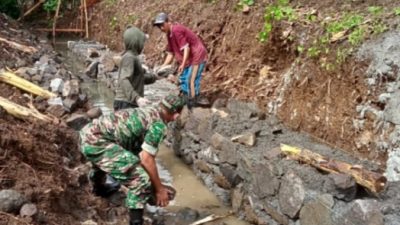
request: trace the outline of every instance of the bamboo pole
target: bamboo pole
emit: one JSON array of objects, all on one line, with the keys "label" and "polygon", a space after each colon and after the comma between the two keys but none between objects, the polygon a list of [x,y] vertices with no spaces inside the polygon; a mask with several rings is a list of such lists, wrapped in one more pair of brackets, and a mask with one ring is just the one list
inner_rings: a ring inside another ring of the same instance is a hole
[{"label": "bamboo pole", "polygon": [[85,32],[86,30],[85,37],[88,38],[89,38],[89,33],[88,22],[87,7],[86,0],[83,0],[84,4],[84,8],[85,20]]},{"label": "bamboo pole", "polygon": [[50,98],[57,97],[57,95],[53,93],[43,89],[40,87],[10,72],[2,72],[4,73],[0,73],[0,81],[4,82],[17,87],[30,93],[46,98]]},{"label": "bamboo pole", "polygon": [[83,8],[83,4],[84,6],[83,0],[81,0],[80,15],[80,29],[84,30],[83,19],[84,21],[83,16],[84,18]]},{"label": "bamboo pole", "polygon": [[13,48],[14,48],[21,51],[32,54],[33,53],[37,52],[37,49],[33,47],[24,45],[11,41],[8,40],[4,38],[0,37],[0,41],[5,43],[7,44]]},{"label": "bamboo pole", "polygon": [[55,32],[56,27],[56,23],[58,18],[59,11],[61,3],[61,0],[58,0],[56,11],[54,18],[53,25],[53,29],[52,33],[53,37],[53,45],[55,45],[55,38],[56,30]]},{"label": "bamboo pole", "polygon": [[306,163],[324,171],[331,173],[341,173],[349,175],[353,177],[357,183],[366,188],[374,193],[378,193],[384,190],[387,181],[386,177],[381,174],[370,171],[360,167],[361,166],[356,166],[343,162],[328,158],[318,154],[306,149],[302,149],[283,144],[281,144],[281,151],[290,158],[296,160]]},{"label": "bamboo pole", "polygon": [[[58,28],[54,30],[57,32],[76,32],[76,33],[80,32],[84,32],[86,31],[81,29],[65,28]],[[44,28],[39,28],[35,30],[39,31],[48,32],[52,32],[53,30],[54,29]]]},{"label": "bamboo pole", "polygon": [[45,0],[41,0],[37,3],[26,12],[19,18],[16,20],[19,21],[23,18],[28,15],[32,12],[43,3],[45,2]]},{"label": "bamboo pole", "polygon": [[32,110],[23,106],[19,105],[0,96],[0,106],[10,114],[18,118],[23,119],[30,119],[33,117],[43,121],[50,122],[54,121],[50,117],[43,114],[42,114],[36,110]]}]

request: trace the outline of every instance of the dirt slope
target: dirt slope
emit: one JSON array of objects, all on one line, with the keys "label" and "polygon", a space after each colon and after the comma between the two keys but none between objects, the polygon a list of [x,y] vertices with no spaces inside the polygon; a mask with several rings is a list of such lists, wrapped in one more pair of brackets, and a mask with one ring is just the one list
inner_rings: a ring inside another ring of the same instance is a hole
[{"label": "dirt slope", "polygon": [[[250,13],[243,13],[237,9],[236,1],[219,0],[215,1],[180,1],[176,0],[166,1],[120,1],[104,0],[91,9],[91,36],[117,50],[122,50],[122,33],[127,24],[135,24],[151,36],[144,50],[149,61],[156,65],[161,64],[165,47],[164,35],[157,29],[151,26],[151,21],[158,12],[163,11],[168,12],[173,20],[190,27],[202,37],[207,46],[210,56],[203,82],[203,92],[212,98],[222,95],[255,101],[267,110],[279,116],[286,125],[296,130],[307,132],[324,142],[351,152],[358,156],[385,162],[386,153],[375,152],[376,145],[356,146],[355,140],[367,135],[352,127],[352,120],[357,117],[356,106],[374,97],[369,94],[363,77],[366,69],[365,63],[349,58],[342,64],[329,71],[321,67],[321,58],[311,59],[303,57],[297,48],[302,39],[281,38],[288,32],[305,38],[321,36],[319,31],[307,23],[299,25],[283,22],[274,28],[268,42],[263,44],[257,39],[264,22],[263,16],[266,5],[277,1],[255,1],[255,5],[250,7]],[[320,17],[337,15],[338,11],[365,10],[370,6],[377,5],[390,8],[396,6],[395,2],[386,0],[374,1],[352,1],[345,4],[328,1],[299,1],[290,2],[299,11],[313,11]],[[342,44],[338,42],[332,49],[339,48]],[[328,60],[336,54],[326,55]],[[367,121],[367,128],[373,122]]]},{"label": "dirt slope", "polygon": [[[78,147],[78,136],[76,131],[62,124],[54,124],[31,120],[25,121],[17,119],[7,113],[0,106],[0,190],[9,189],[17,191],[23,195],[27,201],[37,206],[38,213],[32,217],[22,218],[17,214],[0,213],[0,225],[37,224],[62,225],[80,224],[85,221],[92,219],[98,221],[98,224],[105,224],[104,220],[111,218],[107,214],[109,210],[107,202],[91,195],[86,175],[88,168],[83,164],[83,160]],[[1,37],[24,45],[36,47],[39,51],[35,54],[24,53],[0,41],[0,68],[16,69],[22,66],[31,66],[43,54],[49,51],[49,45],[39,44],[37,36],[32,34],[17,23],[0,14]],[[0,96],[27,107],[31,101],[29,95],[17,88],[0,82]],[[34,97],[32,101],[35,108],[44,114],[48,106],[46,100]],[[120,215],[113,210],[112,215]]]}]

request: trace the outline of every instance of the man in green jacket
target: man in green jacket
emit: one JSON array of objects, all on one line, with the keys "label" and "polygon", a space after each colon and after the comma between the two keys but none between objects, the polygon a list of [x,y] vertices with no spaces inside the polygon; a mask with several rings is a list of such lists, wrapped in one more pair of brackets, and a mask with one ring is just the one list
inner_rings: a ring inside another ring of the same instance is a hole
[{"label": "man in green jacket", "polygon": [[131,26],[127,28],[123,35],[125,50],[121,60],[118,75],[118,82],[116,87],[114,105],[114,109],[117,110],[127,108],[131,108],[144,106],[150,103],[144,96],[144,85],[154,83],[156,80],[156,75],[145,72],[139,59],[139,56],[143,50],[146,39],[146,35],[139,29]]},{"label": "man in green jacket", "polygon": [[81,151],[87,159],[98,168],[118,181],[129,189],[125,203],[129,210],[130,218],[130,225],[143,225],[143,212],[145,204],[149,201],[154,191],[155,199],[155,203],[159,206],[163,207],[167,206],[172,197],[171,189],[161,183],[157,170],[157,166],[155,160],[159,147],[165,137],[167,129],[167,123],[176,120],[185,104],[184,98],[174,95],[169,95],[155,107],[150,106],[141,108],[129,109],[123,109],[109,115],[105,115],[94,120],[83,128],[80,132]]}]

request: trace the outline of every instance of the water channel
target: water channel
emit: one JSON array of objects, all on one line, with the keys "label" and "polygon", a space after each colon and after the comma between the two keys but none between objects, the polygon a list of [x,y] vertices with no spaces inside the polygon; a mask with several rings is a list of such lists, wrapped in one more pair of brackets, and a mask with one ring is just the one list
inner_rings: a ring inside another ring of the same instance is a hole
[{"label": "water channel", "polygon": [[[205,215],[209,214],[222,215],[230,215],[231,209],[223,205],[219,200],[196,176],[192,170],[167,147],[163,145],[158,156],[159,170],[161,178],[164,183],[171,184],[178,191],[175,199],[165,210],[172,213],[177,212],[185,208],[195,209]],[[88,96],[93,105],[100,108],[104,114],[112,113],[113,91],[108,88],[104,83],[95,81],[88,81],[81,84],[81,88]],[[68,70],[76,74],[83,74],[85,67],[82,61],[73,53],[67,50],[67,40],[59,40],[56,45],[56,49],[64,58]],[[175,90],[176,86],[164,80],[158,80],[155,84],[145,86],[145,96],[154,103],[169,92]],[[232,225],[246,225],[247,223],[234,216],[229,216],[206,224],[212,224],[219,225],[223,224]],[[149,207],[149,211],[158,211],[162,209]]]}]

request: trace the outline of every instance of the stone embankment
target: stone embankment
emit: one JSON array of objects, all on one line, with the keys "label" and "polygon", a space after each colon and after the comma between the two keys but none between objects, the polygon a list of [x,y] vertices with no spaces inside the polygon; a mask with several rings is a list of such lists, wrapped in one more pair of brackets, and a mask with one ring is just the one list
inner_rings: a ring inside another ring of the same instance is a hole
[{"label": "stone embankment", "polygon": [[371,195],[363,188],[349,175],[324,173],[308,165],[283,157],[280,150],[280,143],[306,148],[330,158],[350,163],[374,171],[380,171],[379,166],[375,165],[370,162],[355,159],[343,151],[318,143],[305,134],[297,133],[287,129],[274,117],[267,117],[252,103],[245,103],[234,100],[226,100],[218,99],[211,109],[201,108],[195,108],[191,113],[185,112],[177,124],[173,137],[173,149],[196,173],[226,204],[231,205],[236,213],[252,223],[256,224],[339,225],[347,224],[360,225],[370,224],[379,225],[392,225],[399,224],[400,218],[400,196],[397,192],[400,183],[389,182],[385,191],[376,196]]}]

